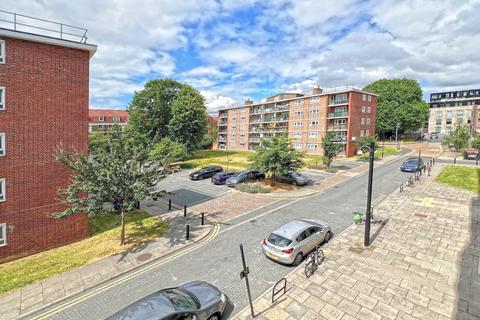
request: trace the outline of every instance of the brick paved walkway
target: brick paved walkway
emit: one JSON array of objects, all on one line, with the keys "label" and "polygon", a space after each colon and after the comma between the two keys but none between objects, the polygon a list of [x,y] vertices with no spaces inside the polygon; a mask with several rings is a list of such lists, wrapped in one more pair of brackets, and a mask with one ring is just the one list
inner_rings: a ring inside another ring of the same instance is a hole
[{"label": "brick paved walkway", "polygon": [[[388,223],[382,228],[374,224],[372,234],[375,239],[368,249],[363,249],[363,225],[353,225],[324,248],[327,260],[311,278],[307,279],[303,273],[303,265],[295,270],[287,277],[289,292],[274,305],[270,303],[272,293],[268,292],[255,302],[256,319],[340,319],[344,320],[353,319],[369,320],[382,319],[410,320],[445,319],[480,319],[480,202],[476,194],[436,183],[433,176],[427,178],[401,194],[397,192],[386,198],[376,209],[376,215],[388,219]],[[249,318],[248,308],[235,317],[240,320]],[[436,165],[432,175],[437,175],[440,169]]]},{"label": "brick paved walkway", "polygon": [[[44,306],[64,297],[91,287],[156,259],[180,249],[188,245],[199,241],[208,235],[211,229],[211,225],[201,226],[199,216],[191,216],[185,220],[182,211],[174,211],[160,217],[171,226],[168,232],[164,237],[158,238],[150,243],[132,249],[126,252],[108,257],[98,261],[63,273],[0,296],[0,320],[7,320],[16,319],[19,315],[24,314]],[[191,224],[191,240],[185,240],[185,224]]]}]

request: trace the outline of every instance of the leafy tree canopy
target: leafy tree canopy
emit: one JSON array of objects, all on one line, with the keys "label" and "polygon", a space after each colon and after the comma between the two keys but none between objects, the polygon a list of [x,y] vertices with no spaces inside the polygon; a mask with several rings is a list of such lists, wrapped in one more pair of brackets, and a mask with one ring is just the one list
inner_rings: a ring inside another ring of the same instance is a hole
[{"label": "leafy tree canopy", "polygon": [[330,168],[330,166],[333,160],[343,148],[343,144],[335,143],[336,133],[334,132],[327,132],[325,136],[322,139],[323,156],[322,159],[323,164],[328,168]]},{"label": "leafy tree canopy", "polygon": [[164,138],[158,143],[150,150],[149,155],[150,159],[158,161],[164,169],[165,173],[170,173],[172,163],[185,159],[188,155],[187,148],[182,144],[174,142],[169,138]]},{"label": "leafy tree canopy", "polygon": [[376,130],[384,134],[394,132],[397,124],[400,123],[399,130],[403,131],[408,130],[416,130],[422,127],[425,122],[428,118],[429,112],[429,105],[422,100],[422,89],[416,80],[402,78],[404,79],[382,79],[374,82],[365,87],[363,90],[378,94],[377,109]]},{"label": "leafy tree canopy", "polygon": [[268,176],[272,178],[274,182],[277,175],[286,175],[299,169],[304,165],[302,158],[304,158],[302,154],[293,148],[287,136],[283,136],[281,137],[276,137],[269,139],[265,139],[261,141],[261,145],[257,147],[255,155],[250,159],[253,167],[263,172]]},{"label": "leafy tree canopy", "polygon": [[451,144],[458,152],[461,152],[469,146],[470,138],[470,130],[468,126],[464,124],[458,126],[446,137],[445,141],[447,144]]}]

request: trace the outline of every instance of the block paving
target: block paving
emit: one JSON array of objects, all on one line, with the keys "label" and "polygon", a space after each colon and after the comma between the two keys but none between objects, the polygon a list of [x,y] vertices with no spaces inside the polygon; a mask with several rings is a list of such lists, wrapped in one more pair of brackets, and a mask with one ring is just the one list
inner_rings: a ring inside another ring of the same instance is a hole
[{"label": "block paving", "polygon": [[[394,192],[375,208],[375,215],[388,220],[385,226],[372,225],[372,244],[366,249],[363,245],[364,225],[352,225],[323,248],[327,258],[314,275],[306,279],[303,264],[287,276],[287,294],[271,304],[271,290],[255,301],[256,319],[282,320],[309,319],[411,320],[480,319],[480,201],[477,194],[437,183],[433,180],[443,166],[436,165],[430,177],[425,177],[402,193]],[[235,319],[250,319],[250,310],[246,308],[236,315]]]}]

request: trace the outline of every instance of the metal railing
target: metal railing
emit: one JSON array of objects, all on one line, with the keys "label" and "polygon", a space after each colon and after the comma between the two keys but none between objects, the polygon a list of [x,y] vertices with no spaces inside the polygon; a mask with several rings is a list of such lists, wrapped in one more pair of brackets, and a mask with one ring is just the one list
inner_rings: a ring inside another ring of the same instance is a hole
[{"label": "metal railing", "polygon": [[87,43],[87,29],[52,21],[15,13],[2,10],[0,10],[0,28],[9,29],[14,31],[25,32],[39,35],[52,37],[75,42],[83,43]]},{"label": "metal railing", "polygon": [[329,131],[342,130],[347,130],[347,125],[329,125],[328,128]]},{"label": "metal railing", "polygon": [[328,113],[328,118],[342,117],[346,117],[348,116],[348,112],[331,112],[333,113]]}]

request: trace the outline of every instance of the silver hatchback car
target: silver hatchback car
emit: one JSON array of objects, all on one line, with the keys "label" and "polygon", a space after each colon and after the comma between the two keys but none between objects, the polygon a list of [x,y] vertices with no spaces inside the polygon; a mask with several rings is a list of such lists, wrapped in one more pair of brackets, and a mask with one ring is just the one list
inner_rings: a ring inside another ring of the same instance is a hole
[{"label": "silver hatchback car", "polygon": [[293,220],[274,231],[263,241],[263,253],[269,258],[280,263],[287,264],[299,265],[304,257],[318,245],[328,241],[332,238],[333,234],[330,227],[327,223],[317,220],[310,220],[305,219],[301,220]]}]

